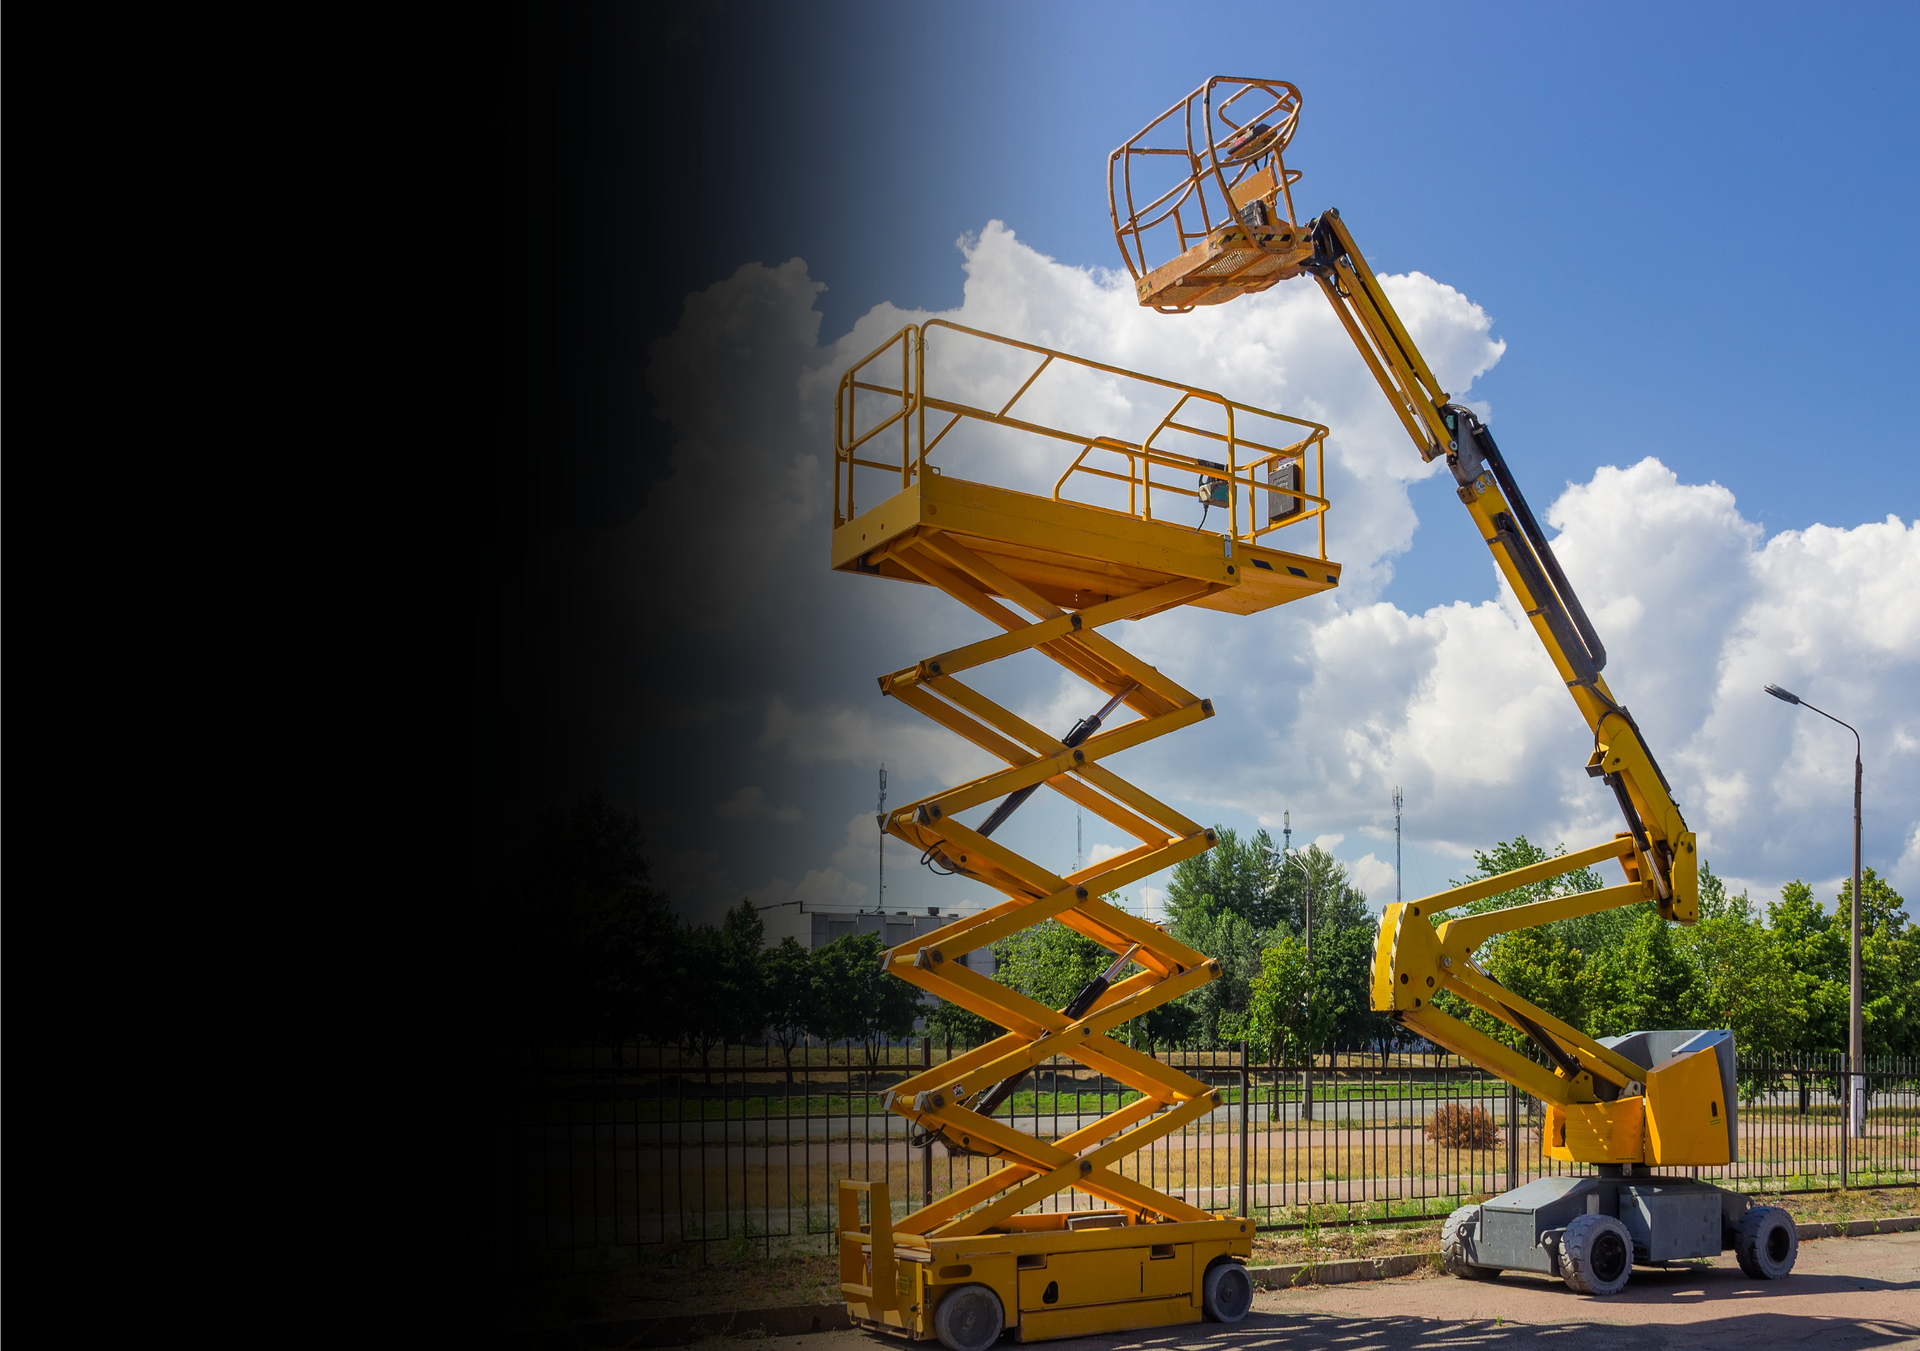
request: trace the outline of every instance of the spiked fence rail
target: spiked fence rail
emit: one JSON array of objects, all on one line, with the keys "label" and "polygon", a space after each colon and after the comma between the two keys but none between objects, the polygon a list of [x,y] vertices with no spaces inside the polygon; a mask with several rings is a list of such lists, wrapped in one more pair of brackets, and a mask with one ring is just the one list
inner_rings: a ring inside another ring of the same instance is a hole
[{"label": "spiked fence rail", "polygon": [[[438,1133],[425,1150],[433,1165],[430,1242],[479,1270],[559,1270],[652,1244],[689,1248],[714,1260],[795,1249],[829,1253],[837,1180],[886,1178],[899,1216],[974,1184],[1001,1164],[908,1144],[910,1125],[881,1104],[905,1079],[960,1057],[928,1042],[886,1048],[872,1065],[859,1045],[797,1049],[789,1066],[776,1046],[719,1047],[706,1064],[677,1048],[625,1045],[490,1048],[462,1059],[446,1084]],[[1153,1058],[1221,1093],[1221,1105],[1131,1157],[1124,1175],[1213,1215],[1248,1214],[1264,1228],[1442,1216],[1464,1197],[1494,1193],[1541,1175],[1586,1171],[1541,1157],[1538,1103],[1450,1056],[1344,1054],[1312,1067],[1310,1099],[1303,1094],[1303,1066],[1261,1064],[1232,1049],[1159,1051]],[[1742,1057],[1741,1160],[1697,1174],[1742,1191],[1792,1192],[1920,1182],[1920,1059],[1870,1059],[1868,1136],[1848,1141],[1838,1091],[1841,1056]],[[1064,1060],[1052,1060],[995,1114],[1010,1126],[1055,1140],[1128,1102],[1128,1086]],[[1427,1142],[1424,1125],[1438,1108],[1477,1105],[1493,1116],[1500,1136],[1492,1149],[1458,1150]],[[1048,1196],[1038,1208],[1092,1205],[1083,1193]]]}]

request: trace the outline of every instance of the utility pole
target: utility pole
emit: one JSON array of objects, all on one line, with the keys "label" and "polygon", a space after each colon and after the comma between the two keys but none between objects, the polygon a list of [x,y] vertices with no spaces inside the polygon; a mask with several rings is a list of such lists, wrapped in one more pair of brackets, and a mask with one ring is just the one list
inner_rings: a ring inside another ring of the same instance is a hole
[{"label": "utility pole", "polygon": [[1395,814],[1396,868],[1396,902],[1402,901],[1401,860],[1401,821],[1403,802],[1401,790],[1397,785],[1393,792],[1393,803]]},{"label": "utility pole", "polygon": [[885,807],[887,792],[887,772],[883,761],[879,770],[879,789],[876,813],[880,830],[878,850],[879,867],[878,876],[878,895],[877,912],[884,912],[885,905],[884,894],[884,842],[887,837],[885,827]]}]

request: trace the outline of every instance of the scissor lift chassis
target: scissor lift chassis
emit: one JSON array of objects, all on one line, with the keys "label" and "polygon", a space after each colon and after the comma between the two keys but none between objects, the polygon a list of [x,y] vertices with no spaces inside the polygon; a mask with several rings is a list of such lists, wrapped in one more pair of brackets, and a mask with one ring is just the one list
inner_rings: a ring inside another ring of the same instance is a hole
[{"label": "scissor lift chassis", "polygon": [[[1220,1262],[1248,1257],[1252,1223],[1241,1218],[1142,1225],[1126,1224],[1118,1213],[1080,1212],[1011,1216],[1004,1232],[932,1241],[925,1247],[891,1247],[889,1231],[879,1235],[881,1254],[876,1262],[873,1242],[862,1243],[854,1272],[852,1244],[843,1249],[843,1282],[892,1293],[886,1302],[849,1296],[849,1317],[862,1327],[920,1340],[934,1338],[933,1316],[943,1295],[963,1285],[984,1284],[998,1296],[1017,1341],[1028,1342],[1192,1323],[1203,1320],[1202,1284],[1208,1268]],[[1106,1223],[1107,1227],[1066,1230],[1068,1221]],[[875,1212],[884,1210],[884,1192],[874,1202]]]}]

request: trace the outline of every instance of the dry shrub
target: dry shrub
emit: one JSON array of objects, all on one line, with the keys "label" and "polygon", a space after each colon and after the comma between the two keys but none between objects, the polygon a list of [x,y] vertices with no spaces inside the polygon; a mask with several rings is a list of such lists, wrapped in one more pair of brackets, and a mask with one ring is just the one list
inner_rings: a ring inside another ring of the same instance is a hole
[{"label": "dry shrub", "polygon": [[1495,1147],[1499,1137],[1493,1117],[1482,1107],[1447,1104],[1436,1111],[1424,1122],[1428,1142],[1450,1147],[1474,1149]]}]

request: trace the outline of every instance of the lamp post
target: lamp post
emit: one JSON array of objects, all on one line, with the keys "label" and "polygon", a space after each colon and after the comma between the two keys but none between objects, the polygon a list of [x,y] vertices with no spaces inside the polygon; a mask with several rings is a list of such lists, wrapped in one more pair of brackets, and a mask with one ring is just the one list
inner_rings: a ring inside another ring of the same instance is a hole
[{"label": "lamp post", "polygon": [[1849,1022],[1849,1103],[1850,1133],[1856,1138],[1864,1137],[1865,1109],[1865,1087],[1863,1071],[1863,1049],[1861,929],[1862,899],[1861,820],[1862,767],[1860,738],[1857,729],[1777,685],[1767,684],[1764,691],[1782,701],[1807,708],[1852,732],[1856,740],[1854,788],[1851,943]]}]

